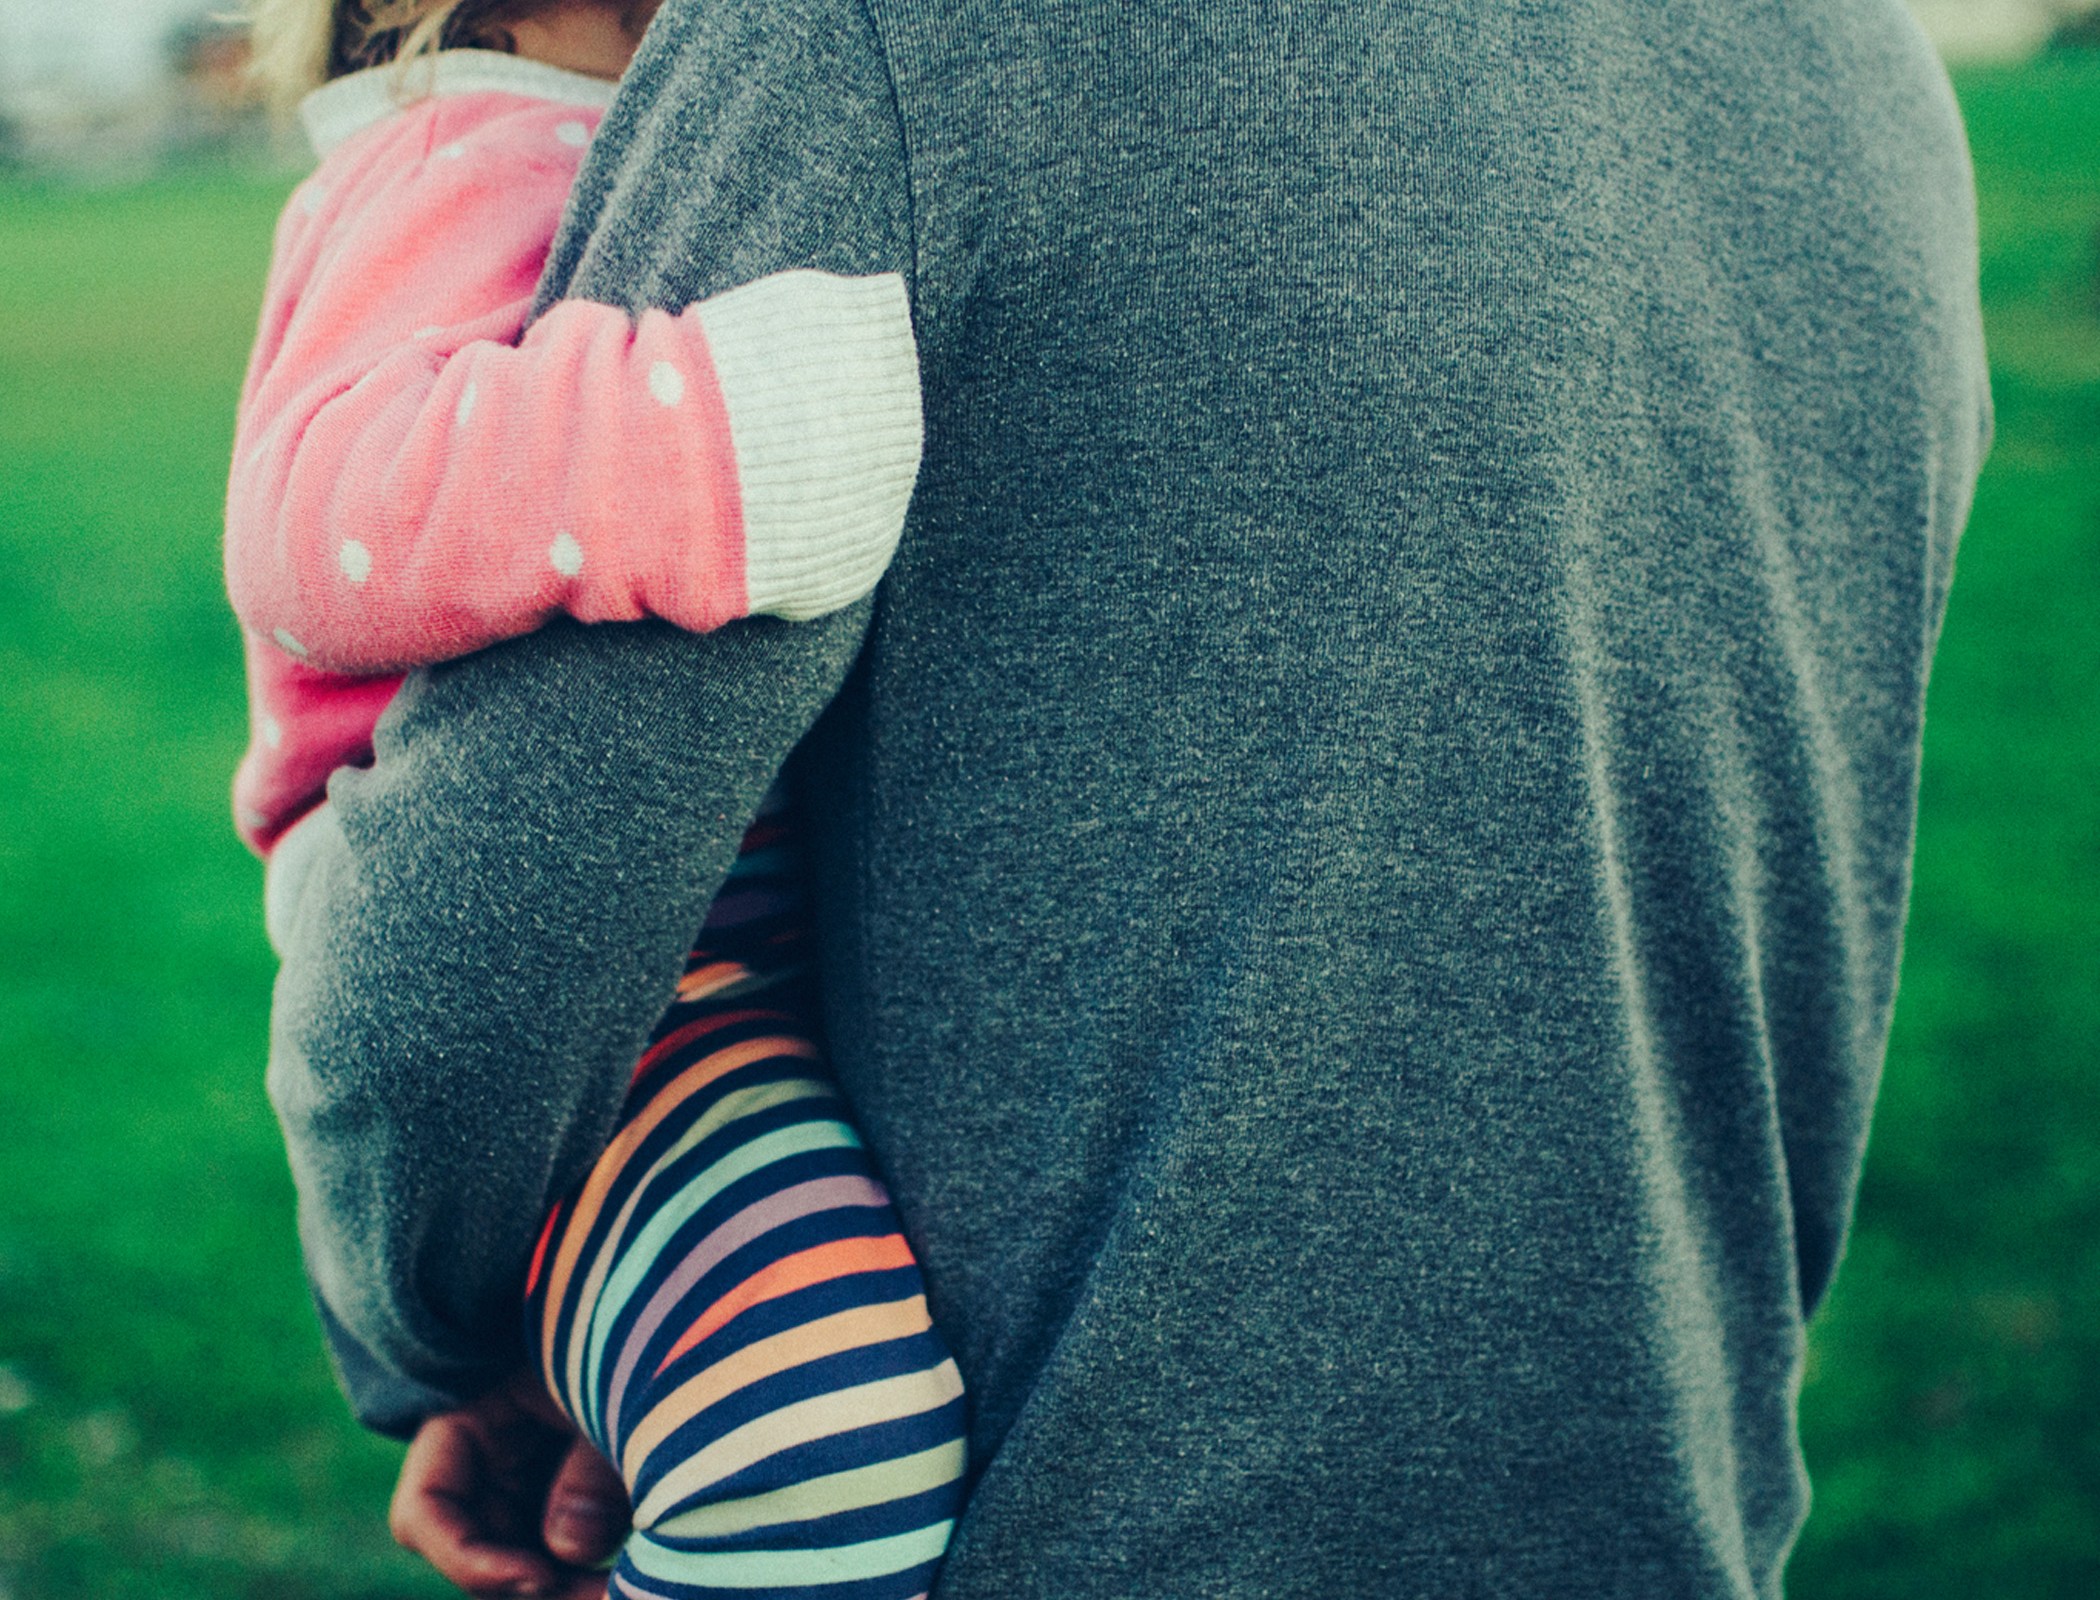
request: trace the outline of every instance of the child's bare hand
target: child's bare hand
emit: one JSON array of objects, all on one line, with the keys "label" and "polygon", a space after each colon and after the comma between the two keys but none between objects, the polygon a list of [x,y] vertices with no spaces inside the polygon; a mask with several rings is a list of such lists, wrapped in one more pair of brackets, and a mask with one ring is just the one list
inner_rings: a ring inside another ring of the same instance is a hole
[{"label": "child's bare hand", "polygon": [[610,1466],[577,1434],[527,1374],[460,1410],[428,1418],[410,1444],[390,1508],[389,1526],[397,1542],[427,1559],[442,1575],[479,1600],[537,1594],[561,1600],[602,1600],[606,1590],[604,1575],[585,1569],[613,1554],[627,1530],[628,1510],[624,1487]]}]

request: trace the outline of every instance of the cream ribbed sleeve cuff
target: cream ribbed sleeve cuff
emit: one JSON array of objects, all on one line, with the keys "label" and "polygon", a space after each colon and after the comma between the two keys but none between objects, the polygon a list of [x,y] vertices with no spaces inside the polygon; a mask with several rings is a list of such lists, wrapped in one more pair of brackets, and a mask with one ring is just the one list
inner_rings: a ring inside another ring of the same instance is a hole
[{"label": "cream ribbed sleeve cuff", "polygon": [[906,288],[898,273],[853,278],[800,268],[772,275],[706,300],[697,305],[729,420],[741,495],[749,611],[793,619],[808,619],[844,607],[875,587],[895,550],[918,470],[923,432],[917,359]]}]

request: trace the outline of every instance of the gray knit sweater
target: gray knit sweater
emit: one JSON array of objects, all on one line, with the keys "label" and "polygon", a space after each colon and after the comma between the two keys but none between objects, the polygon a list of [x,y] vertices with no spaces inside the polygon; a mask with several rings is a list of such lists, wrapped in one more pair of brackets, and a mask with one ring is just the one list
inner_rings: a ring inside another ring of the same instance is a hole
[{"label": "gray knit sweater", "polygon": [[337,777],[282,974],[271,1082],[294,1152],[308,1258],[359,1413],[396,1431],[513,1357],[518,1276],[543,1207],[605,1137],[631,1060],[763,787],[787,756],[812,843],[833,1059],[905,1217],[971,1392],[977,1484],[938,1588],[942,1598],[1773,1596],[1806,1500],[1793,1420],[1804,1326],[1839,1256],[1889,1020],[1904,911],[1926,670],[1987,424],[1969,175],[1947,84],[1896,0],[1489,0],[671,0],[596,142],[545,292],[670,308],[792,266],[905,276],[919,345],[927,451],[899,553],[874,601],[811,624],[739,623],[714,635],[564,626],[413,679],[381,728],[375,767]]}]

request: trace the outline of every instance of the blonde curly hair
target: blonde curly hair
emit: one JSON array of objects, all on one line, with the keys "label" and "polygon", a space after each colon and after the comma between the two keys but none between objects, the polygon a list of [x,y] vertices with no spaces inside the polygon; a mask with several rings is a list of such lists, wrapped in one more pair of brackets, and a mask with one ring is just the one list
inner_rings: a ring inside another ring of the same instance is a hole
[{"label": "blonde curly hair", "polygon": [[391,62],[403,67],[442,48],[476,47],[508,51],[514,47],[505,25],[537,9],[549,0],[339,0],[251,0],[248,9],[252,75],[267,100],[281,112],[290,110],[307,92],[345,73]]}]

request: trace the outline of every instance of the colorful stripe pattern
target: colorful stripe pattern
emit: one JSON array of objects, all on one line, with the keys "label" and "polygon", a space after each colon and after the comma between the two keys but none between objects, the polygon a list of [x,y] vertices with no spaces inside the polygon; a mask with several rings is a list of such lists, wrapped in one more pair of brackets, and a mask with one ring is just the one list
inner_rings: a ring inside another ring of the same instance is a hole
[{"label": "colorful stripe pattern", "polygon": [[583,1183],[550,1214],[529,1272],[526,1321],[551,1391],[588,1438],[618,1466],[634,1500],[634,1527],[611,1580],[611,1595],[636,1600],[784,1597],[830,1600],[907,1600],[927,1592],[961,1504],[965,1461],[964,1403],[959,1372],[929,1317],[917,1264],[811,1036],[807,924],[785,812],[776,799],[755,823],[636,1074],[616,1136]]}]

